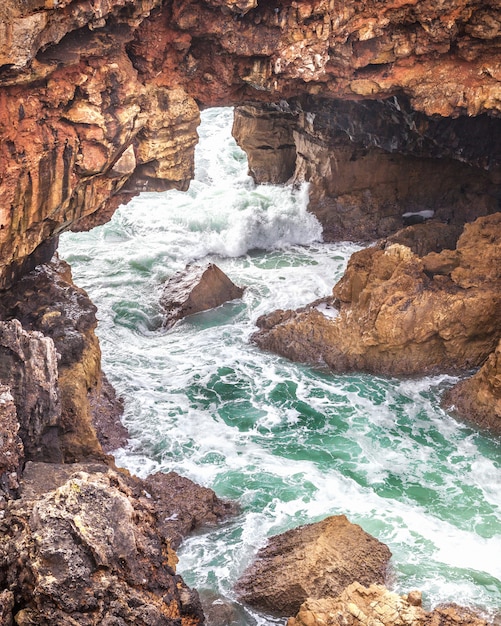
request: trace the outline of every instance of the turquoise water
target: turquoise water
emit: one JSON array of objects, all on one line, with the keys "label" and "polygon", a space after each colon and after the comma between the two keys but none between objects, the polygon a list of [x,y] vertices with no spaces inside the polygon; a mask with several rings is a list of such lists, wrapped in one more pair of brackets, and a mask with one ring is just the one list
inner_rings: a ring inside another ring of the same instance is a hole
[{"label": "turquoise water", "polygon": [[[130,445],[116,452],[117,461],[138,475],[173,470],[215,490],[219,496],[239,500],[242,513],[224,525],[188,539],[180,549],[178,570],[191,585],[233,599],[232,585],[269,535],[340,512],[388,545],[393,553],[391,587],[401,593],[421,588],[427,608],[448,601],[484,608],[492,618],[501,609],[501,441],[483,436],[440,409],[441,394],[456,380],[446,376],[402,381],[364,375],[339,376],[290,362],[259,350],[248,341],[258,315],[279,308],[297,307],[329,293],[356,247],[351,244],[322,244],[320,225],[306,212],[307,190],[254,185],[246,173],[246,158],[230,138],[231,110],[215,109],[204,112],[197,158],[197,176],[187,193],[143,194],[118,211],[111,222],[88,233],[64,234],[59,252],[72,264],[75,282],[86,289],[99,309],[99,335],[103,352],[103,367],[117,390],[126,400],[124,420],[131,434]],[[196,260],[216,262],[236,283],[247,287],[243,299],[187,319],[165,332],[158,302],[163,281],[188,263]],[[284,623],[237,605],[238,624],[248,625]]]}]

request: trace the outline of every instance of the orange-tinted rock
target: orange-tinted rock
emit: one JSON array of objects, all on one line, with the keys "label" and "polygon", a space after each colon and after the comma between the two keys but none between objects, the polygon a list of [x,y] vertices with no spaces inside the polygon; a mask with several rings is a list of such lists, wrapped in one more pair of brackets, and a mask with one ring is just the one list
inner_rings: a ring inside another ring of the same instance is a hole
[{"label": "orange-tinted rock", "polygon": [[344,515],[327,518],[321,522],[300,527],[270,538],[266,546],[259,551],[256,559],[238,580],[235,588],[241,600],[265,612],[282,616],[293,616],[307,598],[335,597],[356,580],[368,585],[384,582],[391,553],[387,547],[363,531],[360,526],[350,523]]},{"label": "orange-tinted rock", "polygon": [[344,590],[337,598],[308,599],[301,607],[296,617],[289,619],[286,626],[337,626],[341,623],[346,626],[367,626],[371,624],[379,626],[434,626],[439,624],[443,626],[487,626],[487,622],[468,609],[454,605],[439,607],[429,613],[421,607],[421,593],[417,591],[401,596],[391,592],[381,585],[371,585],[367,587],[355,582]]},{"label": "orange-tinted rock", "polygon": [[452,410],[462,418],[494,433],[501,434],[501,341],[495,351],[491,353],[479,372],[472,377],[460,382],[444,395],[444,405]]},{"label": "orange-tinted rock", "polygon": [[193,314],[217,307],[226,302],[243,297],[244,289],[237,286],[214,264],[203,266],[191,265],[176,274],[169,279],[164,287],[160,303],[166,312],[165,325],[171,326],[180,319]]},{"label": "orange-tinted rock", "polygon": [[501,335],[501,214],[497,213],[467,224],[451,260],[451,251],[445,250],[434,259],[434,268],[441,270],[433,276],[425,267],[425,261],[400,244],[374,246],[353,254],[343,277],[334,288],[333,294],[340,308],[339,315],[334,319],[326,317],[313,305],[295,313],[288,312],[258,320],[261,329],[252,338],[260,346],[298,361],[325,363],[335,371],[364,371],[394,375],[410,375],[449,371],[456,372],[480,365],[495,348]]}]

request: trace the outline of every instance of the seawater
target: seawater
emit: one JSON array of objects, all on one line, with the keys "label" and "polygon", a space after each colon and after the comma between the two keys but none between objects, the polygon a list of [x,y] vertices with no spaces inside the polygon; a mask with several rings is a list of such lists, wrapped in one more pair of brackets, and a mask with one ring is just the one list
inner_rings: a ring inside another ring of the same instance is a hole
[{"label": "seawater", "polygon": [[[59,252],[72,266],[75,282],[87,290],[100,311],[98,331],[103,353],[103,368],[125,402],[124,422],[132,435],[128,447],[116,451],[117,462],[138,475],[173,470],[215,490],[219,496],[240,501],[241,513],[227,523],[186,540],[179,551],[178,571],[196,589],[234,600],[232,585],[270,535],[335,514],[343,514],[389,546],[393,554],[391,588],[401,593],[421,588],[426,608],[449,601],[486,609],[490,618],[498,620],[501,606],[501,442],[458,422],[440,408],[440,396],[456,379],[445,376],[408,380],[359,375],[342,376],[297,364],[259,350],[248,341],[258,316],[273,309],[298,307],[329,293],[342,274],[355,244],[322,244],[320,226],[306,210],[308,187],[256,186],[248,175],[246,158],[231,137],[231,109],[214,109],[203,112],[196,176],[188,192],[144,193],[117,211],[111,222],[88,233],[63,235]],[[159,298],[164,281],[191,262],[216,262],[235,283],[247,287],[243,299],[191,317],[167,331],[163,327]],[[239,624],[263,626],[282,622],[237,605]]]}]

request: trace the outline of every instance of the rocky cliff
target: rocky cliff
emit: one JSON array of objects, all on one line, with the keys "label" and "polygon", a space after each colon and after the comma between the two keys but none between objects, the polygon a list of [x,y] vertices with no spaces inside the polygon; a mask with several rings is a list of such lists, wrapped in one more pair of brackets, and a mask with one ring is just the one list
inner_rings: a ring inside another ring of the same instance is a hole
[{"label": "rocky cliff", "polygon": [[[444,364],[479,365],[499,341],[499,275],[492,281],[479,269],[463,242],[452,255],[442,253],[444,223],[453,249],[464,224],[494,214],[501,206],[501,12],[497,0],[384,0],[304,0],[5,0],[0,10],[0,414],[5,433],[0,442],[0,483],[2,516],[0,617],[8,625],[15,613],[18,624],[69,623],[69,616],[78,612],[78,623],[138,623],[138,611],[152,623],[195,624],[203,620],[196,600],[175,576],[172,554],[158,527],[158,513],[145,504],[142,489],[115,472],[95,433],[96,418],[116,411],[103,381],[93,306],[60,263],[47,264],[57,247],[57,234],[69,229],[86,229],[108,220],[116,207],[141,190],[186,189],[192,176],[200,108],[216,105],[240,105],[234,132],[249,153],[251,169],[256,179],[310,181],[312,210],[321,218],[327,238],[371,239],[392,234],[417,212],[432,211],[441,234],[434,249],[411,251],[407,243],[426,248],[420,235],[402,233],[403,240],[365,254],[366,272],[357,256],[336,297],[346,308],[360,306],[360,296],[399,312],[408,327],[413,305],[407,296],[399,303],[385,300],[385,288],[406,283],[416,302],[432,310],[445,293],[452,317],[447,321],[433,317],[434,367]],[[478,393],[487,412],[497,394],[497,359],[494,354],[479,375]],[[88,506],[91,499],[129,521],[124,535],[112,525],[105,541],[96,537],[91,528],[109,528]],[[41,487],[35,496],[21,472],[25,463],[51,462],[47,480],[50,490]],[[481,329],[454,341],[465,305]],[[478,250],[488,250],[495,269],[499,260],[494,231],[486,227]],[[84,582],[89,604],[74,592],[77,579]],[[462,355],[462,341],[475,346],[475,357]],[[73,592],[62,596],[57,581],[62,580]],[[75,460],[87,465],[59,470]],[[374,328],[367,327],[366,337],[374,338]],[[90,468],[89,460],[108,466]],[[77,552],[78,563],[67,556]]]}]

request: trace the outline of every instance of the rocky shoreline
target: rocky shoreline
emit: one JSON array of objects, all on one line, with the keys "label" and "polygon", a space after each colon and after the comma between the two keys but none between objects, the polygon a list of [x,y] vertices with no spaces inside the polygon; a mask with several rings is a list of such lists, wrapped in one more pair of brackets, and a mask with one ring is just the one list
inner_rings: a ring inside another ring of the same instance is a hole
[{"label": "rocky shoreline", "polygon": [[[117,206],[139,192],[187,188],[192,177],[200,108],[218,105],[237,105],[234,133],[248,154],[251,173],[257,181],[310,183],[310,208],[323,224],[326,240],[379,241],[353,256],[346,273],[327,300],[296,311],[277,311],[261,319],[255,343],[295,360],[327,364],[333,371],[369,371],[400,376],[481,369],[446,395],[444,402],[464,417],[497,434],[501,431],[501,213],[501,96],[501,15],[496,2],[453,0],[447,3],[363,0],[339,5],[329,0],[262,2],[255,0],[27,0],[6,0],[0,8],[0,521],[0,621],[7,626],[157,624],[193,626],[204,622],[198,596],[176,575],[174,547],[188,531],[232,513],[234,507],[176,475],[154,476],[143,482],[117,467],[108,453],[128,436],[119,424],[121,405],[102,373],[94,304],[72,281],[68,266],[53,257],[61,231],[87,229],[109,220]],[[413,595],[400,600],[378,588],[348,587],[335,599],[306,599],[290,626],[324,624],[337,619],[342,603],[347,625],[375,623],[367,607],[383,602],[402,624],[461,624],[462,617],[424,614]],[[340,309],[335,319],[322,313],[322,305]],[[179,525],[165,524],[166,511],[178,515]]]}]

